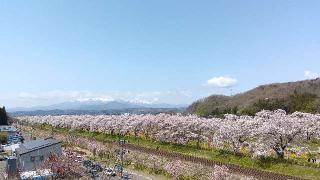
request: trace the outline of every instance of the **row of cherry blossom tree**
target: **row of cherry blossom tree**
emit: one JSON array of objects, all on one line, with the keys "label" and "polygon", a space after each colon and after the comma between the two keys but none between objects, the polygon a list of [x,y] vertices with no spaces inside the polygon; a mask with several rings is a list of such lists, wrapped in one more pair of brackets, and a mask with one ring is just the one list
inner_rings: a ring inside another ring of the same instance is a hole
[{"label": "row of cherry blossom tree", "polygon": [[286,114],[284,110],[262,111],[257,113],[254,117],[248,116],[240,116],[228,114],[223,118],[203,118],[193,115],[184,116],[179,114],[175,115],[163,114],[153,115],[149,114],[143,115],[100,115],[96,116],[86,115],[39,116],[29,116],[19,117],[19,123],[38,124],[36,125],[48,124],[54,127],[67,128],[81,130],[85,130],[110,134],[124,135],[131,135],[137,137],[142,137],[149,138],[161,141],[183,144],[187,144],[191,142],[196,142],[199,147],[201,143],[205,142],[214,147],[233,150],[236,153],[240,153],[242,149],[246,148],[255,156],[266,156],[273,152],[283,159],[285,150],[294,142],[300,142],[316,138],[320,138],[320,114],[313,114],[297,112],[292,114]]},{"label": "row of cherry blossom tree", "polygon": [[[225,166],[217,166],[211,167],[171,158],[168,158],[156,155],[152,155],[138,151],[130,150],[124,157],[125,164],[138,167],[142,165],[151,169],[156,174],[160,173],[164,171],[171,175],[173,179],[178,179],[182,177],[194,179],[216,180],[239,179],[252,179],[251,177],[247,177],[242,175],[234,174]],[[94,140],[76,136],[71,134],[67,135],[60,134],[55,134],[55,138],[62,140],[70,148],[64,149],[63,155],[58,157],[54,153],[42,164],[42,168],[50,169],[55,174],[57,178],[71,179],[83,177],[87,175],[83,166],[79,165],[80,164],[74,160],[78,159],[78,154],[72,151],[72,148],[77,147],[89,150],[93,155],[98,157],[109,165],[108,167],[114,167],[114,163],[116,158],[116,154],[115,152],[118,147],[111,143],[105,143]],[[35,136],[43,138],[48,136],[47,132],[39,130],[35,132]],[[15,125],[25,132],[31,129],[31,128],[27,126]]]}]

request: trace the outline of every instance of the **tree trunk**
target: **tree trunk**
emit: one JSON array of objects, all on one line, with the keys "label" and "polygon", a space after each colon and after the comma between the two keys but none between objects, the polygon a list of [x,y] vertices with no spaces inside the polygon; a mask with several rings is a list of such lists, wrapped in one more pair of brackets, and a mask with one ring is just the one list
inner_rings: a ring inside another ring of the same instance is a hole
[{"label": "tree trunk", "polygon": [[284,159],[284,152],[282,151],[276,151],[278,158],[283,159]]},{"label": "tree trunk", "polygon": [[274,149],[276,153],[278,158],[283,159],[284,159],[284,149],[286,148],[278,147],[274,147],[276,148],[272,148]]},{"label": "tree trunk", "polygon": [[197,149],[200,149],[200,138],[198,138],[197,141],[196,145]]}]

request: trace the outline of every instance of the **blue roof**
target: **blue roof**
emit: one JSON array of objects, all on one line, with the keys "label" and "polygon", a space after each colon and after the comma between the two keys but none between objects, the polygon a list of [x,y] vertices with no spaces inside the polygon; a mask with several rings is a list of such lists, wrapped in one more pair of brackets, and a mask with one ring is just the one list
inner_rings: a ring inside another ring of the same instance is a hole
[{"label": "blue roof", "polygon": [[46,139],[41,139],[29,141],[25,143],[20,145],[20,146],[21,147],[16,150],[17,154],[24,154],[28,152],[29,152],[46,147],[56,144],[60,143],[62,142],[53,138],[48,138]]},{"label": "blue roof", "polygon": [[8,131],[15,132],[18,130],[13,126],[5,125],[1,125],[0,127],[0,131]]},{"label": "blue roof", "polygon": [[31,150],[36,149],[40,147],[45,146],[50,144],[52,143],[48,141],[43,139],[39,139],[39,140],[30,141],[26,143],[23,145],[27,150]]}]

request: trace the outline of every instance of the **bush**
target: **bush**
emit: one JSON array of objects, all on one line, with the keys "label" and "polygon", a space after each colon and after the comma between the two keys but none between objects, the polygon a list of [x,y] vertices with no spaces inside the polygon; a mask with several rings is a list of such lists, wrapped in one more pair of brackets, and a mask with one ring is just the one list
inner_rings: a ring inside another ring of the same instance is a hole
[{"label": "bush", "polygon": [[5,132],[0,132],[0,143],[3,144],[7,143],[8,134]]}]

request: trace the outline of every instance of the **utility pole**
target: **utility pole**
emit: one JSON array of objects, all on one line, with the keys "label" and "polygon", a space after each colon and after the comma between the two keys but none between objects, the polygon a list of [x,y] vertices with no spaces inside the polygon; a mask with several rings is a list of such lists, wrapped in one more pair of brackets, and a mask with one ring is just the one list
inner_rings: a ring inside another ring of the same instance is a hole
[{"label": "utility pole", "polygon": [[54,129],[52,125],[51,128],[51,137],[54,137]]},{"label": "utility pole", "polygon": [[123,148],[125,144],[125,140],[121,139],[119,139],[118,143],[119,147],[116,151],[118,159],[117,157],[118,164],[117,162],[116,166],[118,169],[119,172],[120,170],[120,176],[122,180],[123,172],[123,157],[125,153],[125,152],[124,148]]},{"label": "utility pole", "polygon": [[33,126],[30,133],[30,140],[33,140],[33,136],[34,128]]}]

